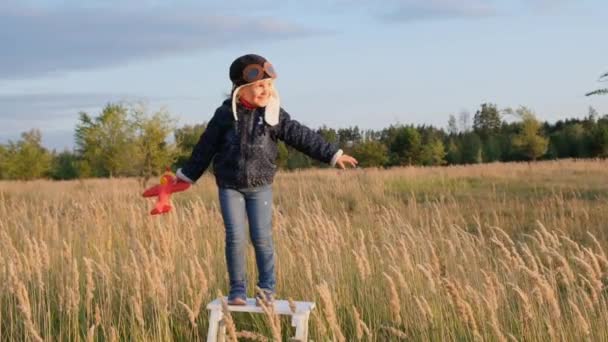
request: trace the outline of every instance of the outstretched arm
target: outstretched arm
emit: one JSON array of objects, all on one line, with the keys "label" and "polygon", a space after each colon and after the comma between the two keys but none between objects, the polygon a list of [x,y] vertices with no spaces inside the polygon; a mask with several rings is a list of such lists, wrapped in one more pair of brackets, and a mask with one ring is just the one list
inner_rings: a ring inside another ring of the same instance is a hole
[{"label": "outstretched arm", "polygon": [[180,180],[190,183],[194,183],[199,179],[210,164],[217,150],[220,140],[222,132],[220,121],[221,112],[218,109],[208,124],[204,132],[195,146],[189,159],[183,167],[177,170],[176,175]]},{"label": "outstretched arm", "polygon": [[335,144],[327,142],[323,137],[306,126],[291,118],[287,112],[281,108],[277,133],[278,138],[284,141],[285,143],[299,151],[313,158],[334,166],[340,161],[339,167],[344,168],[344,163],[354,158],[343,154],[343,151]]}]

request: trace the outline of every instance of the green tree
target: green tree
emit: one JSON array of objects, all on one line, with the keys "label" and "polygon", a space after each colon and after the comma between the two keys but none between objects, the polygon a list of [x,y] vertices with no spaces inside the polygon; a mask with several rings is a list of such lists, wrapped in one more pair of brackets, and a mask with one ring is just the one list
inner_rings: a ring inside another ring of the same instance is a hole
[{"label": "green tree", "polygon": [[132,174],[134,170],[133,157],[136,151],[134,127],[128,119],[128,110],[124,105],[108,104],[99,116],[94,118],[83,112],[79,113],[79,122],[76,127],[75,139],[78,152],[85,163],[86,168],[90,168],[91,176],[115,176]]},{"label": "green tree", "polygon": [[446,153],[445,148],[443,142],[439,139],[430,139],[423,147],[422,146],[420,160],[423,165],[431,166],[438,165],[442,165],[446,163],[445,156],[446,158]]},{"label": "green tree", "polygon": [[352,152],[353,156],[357,159],[359,163],[358,165],[362,167],[373,167],[371,166],[380,167],[386,165],[388,162],[388,158],[387,147],[378,141],[373,140],[369,140],[358,144],[354,148]]},{"label": "green tree", "polygon": [[597,124],[593,127],[590,133],[590,151],[593,156],[605,158],[608,157],[608,116],[604,119],[598,120]]},{"label": "green tree", "polygon": [[455,141],[455,139],[450,138],[447,146],[446,161],[449,164],[458,164],[462,163],[462,154],[460,148]]},{"label": "green tree", "polygon": [[0,179],[5,179],[8,177],[7,175],[8,157],[8,151],[6,146],[2,144],[0,144]]},{"label": "green tree", "polygon": [[483,163],[482,144],[481,139],[477,133],[473,132],[470,132],[463,135],[461,151],[462,157],[462,162],[467,164]]},{"label": "green tree", "polygon": [[9,141],[8,147],[6,148],[4,165],[6,177],[10,179],[30,180],[47,176],[51,168],[51,163],[52,159],[50,154],[41,144],[41,132],[35,129],[21,134],[21,140],[15,142]]},{"label": "green tree", "polygon": [[540,131],[541,129],[541,124],[531,110],[525,107],[520,107],[516,112],[517,116],[522,119],[522,123],[521,132],[513,138],[513,146],[520,151],[527,158],[534,161],[546,153],[548,146],[548,139],[543,136]]},{"label": "green tree", "polygon": [[489,135],[494,134],[498,131],[501,125],[502,121],[501,116],[495,104],[484,103],[474,116],[474,122],[473,126],[475,131],[479,134],[482,139],[486,139]]},{"label": "green tree", "polygon": [[176,156],[176,150],[174,145],[168,144],[167,140],[174,129],[174,120],[166,110],[161,110],[150,116],[146,114],[145,109],[142,107],[133,112],[133,125],[135,129],[135,140],[136,154],[133,163],[138,171],[136,173],[141,179],[142,185],[145,186],[150,177],[157,175],[172,164]]},{"label": "green tree", "polygon": [[589,138],[584,126],[581,122],[575,121],[570,121],[572,122],[560,123],[550,136],[550,151],[558,158],[581,158],[589,156],[588,150],[589,150],[588,146]]},{"label": "green tree", "polygon": [[52,166],[51,171],[51,177],[56,180],[66,180],[78,178],[80,177],[78,163],[79,163],[78,156],[69,150],[65,150],[60,153],[53,156]]},{"label": "green tree", "polygon": [[[495,152],[498,159],[493,160],[508,161],[512,161],[523,160],[520,152],[513,147],[512,142],[514,136],[520,133],[521,122],[510,122],[510,123],[503,121],[499,132],[491,137],[491,143],[495,144]],[[491,157],[491,148],[487,148],[484,151],[484,162],[486,157]],[[506,113],[512,113],[511,109],[506,109]]]},{"label": "green tree", "polygon": [[391,126],[383,132],[382,142],[387,146],[389,153],[389,165],[413,165],[418,163],[421,149],[421,137],[419,132],[414,127],[408,126]]},{"label": "green tree", "polygon": [[338,129],[337,133],[338,137],[338,141],[341,148],[350,153],[350,149],[357,144],[362,141],[362,135],[358,127],[358,126],[353,127]]},{"label": "green tree", "polygon": [[286,145],[283,141],[279,141],[277,144],[278,152],[277,162],[276,160],[277,166],[281,169],[285,169],[288,167],[289,151]]},{"label": "green tree", "polygon": [[499,133],[494,133],[496,134],[488,135],[483,143],[483,160],[486,162],[492,162],[501,160],[502,152],[500,143],[499,138]]}]

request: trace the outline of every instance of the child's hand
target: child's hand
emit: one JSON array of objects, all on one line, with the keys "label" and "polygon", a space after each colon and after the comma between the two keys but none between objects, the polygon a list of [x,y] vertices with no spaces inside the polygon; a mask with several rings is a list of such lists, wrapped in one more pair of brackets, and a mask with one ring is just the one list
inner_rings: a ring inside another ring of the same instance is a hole
[{"label": "child's hand", "polygon": [[173,180],[173,184],[176,185],[174,184],[188,183],[190,183],[177,177],[176,176]]},{"label": "child's hand", "polygon": [[179,185],[190,184],[190,183],[182,179],[177,176],[175,176],[172,180],[172,185]]},{"label": "child's hand", "polygon": [[352,167],[356,167],[358,163],[358,161],[354,158],[346,154],[342,154],[337,160],[335,165],[342,169],[346,169],[345,165],[349,163]]}]

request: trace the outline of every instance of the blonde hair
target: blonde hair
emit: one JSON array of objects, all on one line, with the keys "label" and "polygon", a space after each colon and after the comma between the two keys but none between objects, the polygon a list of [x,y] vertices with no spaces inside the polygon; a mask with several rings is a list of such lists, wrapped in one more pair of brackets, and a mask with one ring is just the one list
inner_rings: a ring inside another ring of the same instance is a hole
[{"label": "blonde hair", "polygon": [[[274,79],[270,78],[265,78],[260,80],[244,85],[240,87],[240,91],[239,92],[256,84],[263,81],[269,81],[271,90],[271,96],[275,95],[274,84]],[[231,98],[234,93],[234,92],[238,87],[235,85],[233,85],[232,89],[229,96]],[[238,100],[240,98],[240,94],[237,93],[236,99]]]}]

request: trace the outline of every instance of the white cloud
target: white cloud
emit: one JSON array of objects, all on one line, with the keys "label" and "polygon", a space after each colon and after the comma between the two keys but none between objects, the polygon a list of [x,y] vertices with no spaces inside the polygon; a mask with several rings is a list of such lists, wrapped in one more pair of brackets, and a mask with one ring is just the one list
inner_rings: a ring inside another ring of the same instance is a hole
[{"label": "white cloud", "polygon": [[392,8],[381,15],[381,18],[391,21],[402,22],[406,22],[423,20],[442,19],[465,18],[478,18],[492,16],[498,13],[497,7],[491,1],[475,0],[464,0],[460,1],[450,0],[400,0],[390,2],[394,4]]},{"label": "white cloud", "polygon": [[99,93],[36,93],[32,94],[0,94],[0,122],[41,121],[62,119],[68,117],[73,119],[77,117],[77,110],[85,110],[94,107],[99,107],[109,102],[135,101],[140,98],[131,95],[121,94]]},{"label": "white cloud", "polygon": [[134,60],[149,59],[252,41],[289,38],[308,35],[316,32],[294,24],[268,17],[246,17],[231,15],[213,15],[199,8],[170,9],[157,7],[153,8],[120,10],[116,8],[42,8],[22,7],[6,4],[0,6],[0,39],[3,43],[3,51],[0,55],[0,79],[15,79],[41,76],[46,74],[123,64]]}]

